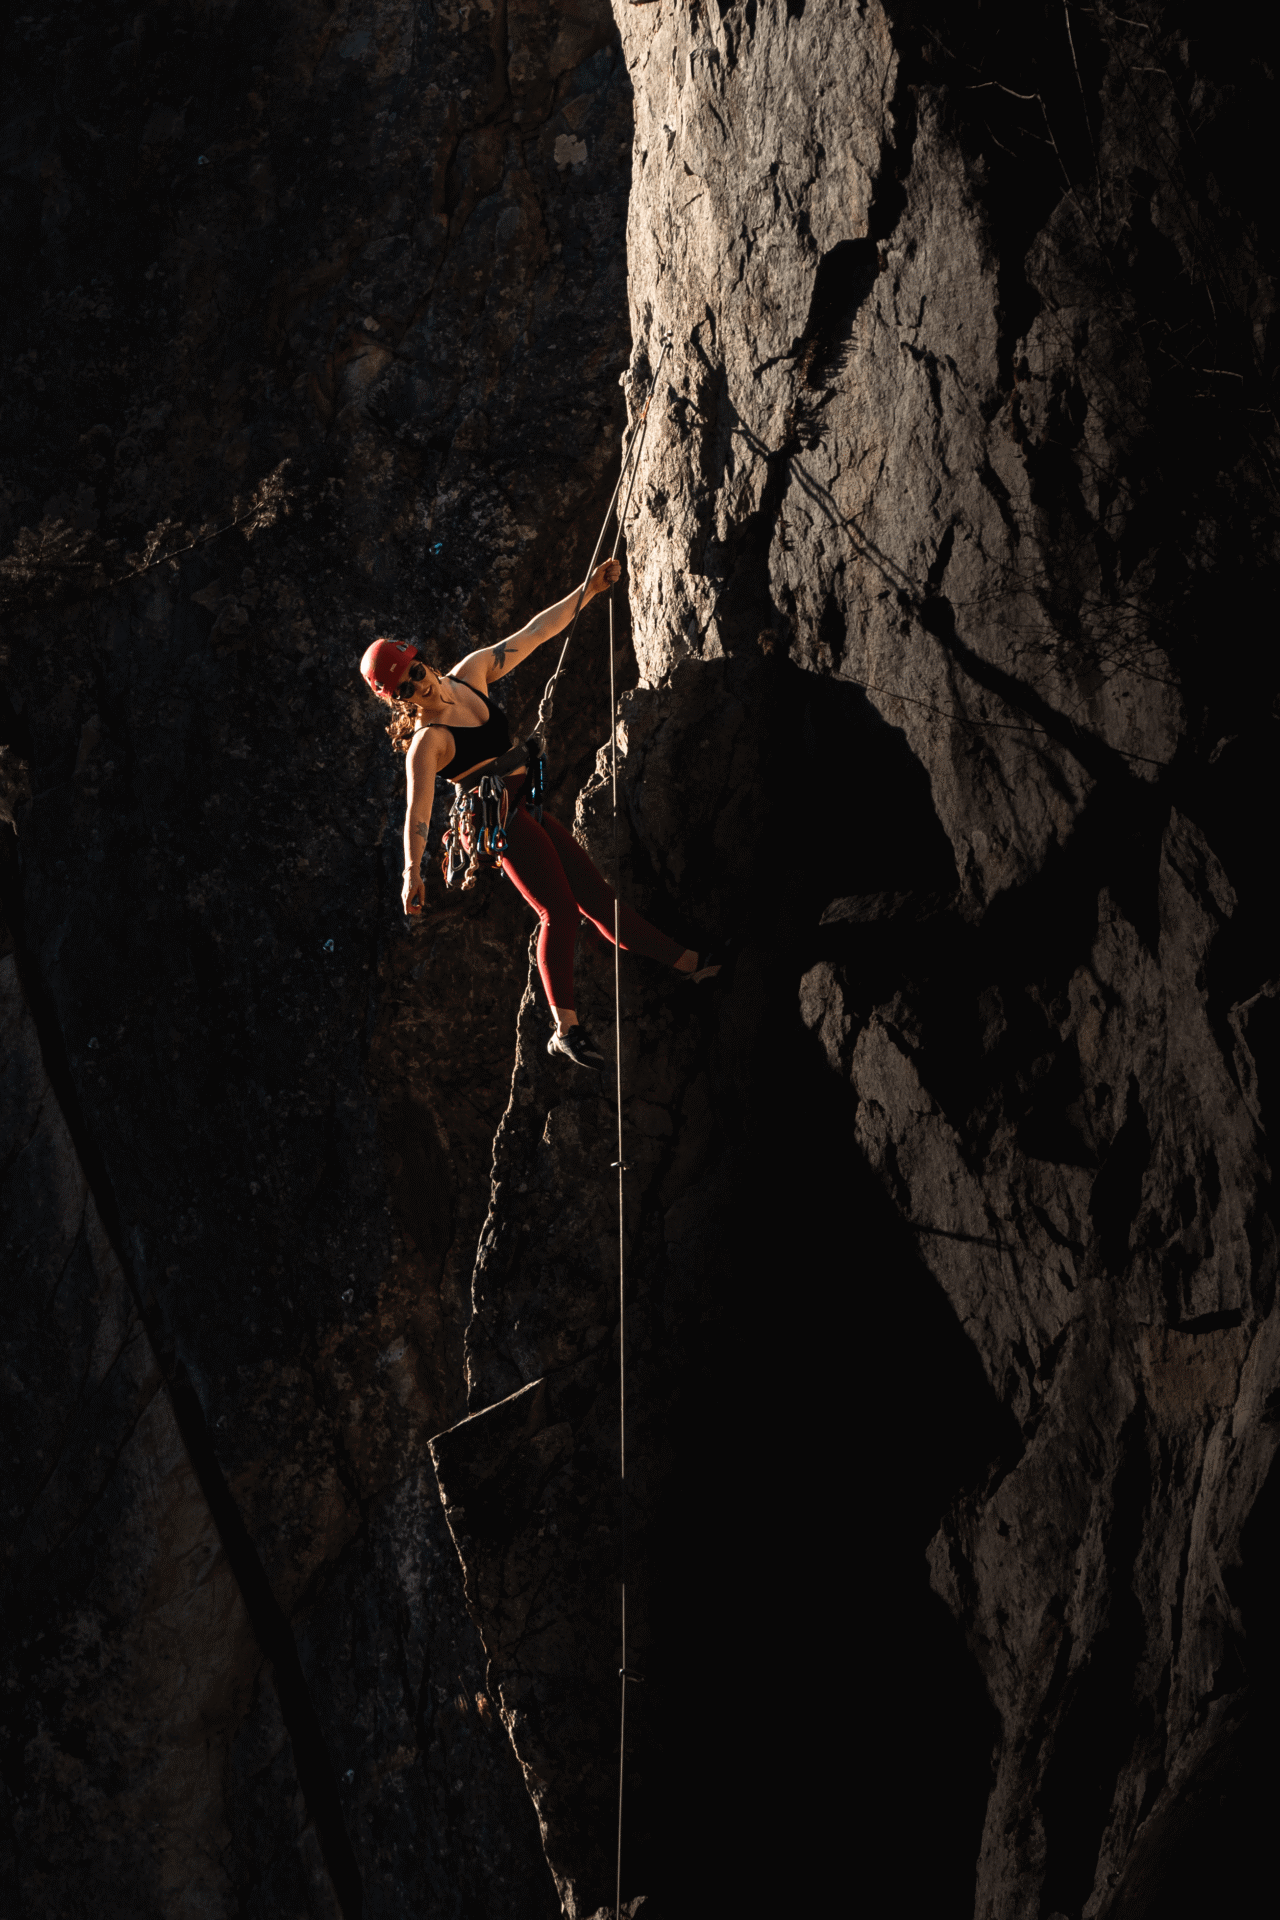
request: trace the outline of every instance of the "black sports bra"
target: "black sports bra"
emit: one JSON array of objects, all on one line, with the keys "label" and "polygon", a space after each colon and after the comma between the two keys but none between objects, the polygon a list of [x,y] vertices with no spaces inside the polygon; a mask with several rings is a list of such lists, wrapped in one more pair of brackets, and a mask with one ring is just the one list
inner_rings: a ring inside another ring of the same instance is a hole
[{"label": "black sports bra", "polygon": [[441,778],[454,779],[479,764],[496,758],[507,751],[512,743],[506,714],[478,689],[458,680],[458,676],[444,676],[458,684],[465,684],[484,701],[489,710],[489,717],[477,726],[451,729],[455,744],[453,759],[440,771]]}]

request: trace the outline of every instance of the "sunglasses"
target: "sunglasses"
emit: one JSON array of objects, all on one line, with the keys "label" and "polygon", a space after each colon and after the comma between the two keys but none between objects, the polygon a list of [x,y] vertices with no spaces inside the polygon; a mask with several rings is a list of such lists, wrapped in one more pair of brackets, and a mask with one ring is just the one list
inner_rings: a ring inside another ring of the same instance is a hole
[{"label": "sunglasses", "polygon": [[399,684],[392,698],[402,698],[407,690],[410,682],[421,684],[426,678],[426,669],[421,662],[415,661],[409,667],[404,678]]}]

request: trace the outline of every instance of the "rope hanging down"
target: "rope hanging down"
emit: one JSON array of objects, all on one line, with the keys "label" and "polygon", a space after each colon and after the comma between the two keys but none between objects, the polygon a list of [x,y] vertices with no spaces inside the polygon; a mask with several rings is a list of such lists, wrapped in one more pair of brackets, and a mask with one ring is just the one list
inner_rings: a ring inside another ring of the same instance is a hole
[{"label": "rope hanging down", "polygon": [[[630,483],[618,525],[611,557],[615,557],[629,505],[646,433],[649,408],[660,372],[671,343],[671,337],[668,333],[663,339],[659,360],[650,377],[647,393],[641,413],[631,431],[619,474],[575,605],[574,612],[556,667],[546,683],[538,711],[535,730],[543,739],[551,717],[555,688],[579,619],[587,585],[595,568],[620,491],[630,471]],[[613,670],[611,653],[610,677],[611,695],[613,688]],[[612,600],[610,596],[610,619],[612,623]]]},{"label": "rope hanging down", "polygon": [[[608,594],[609,691],[612,721],[610,745],[614,890],[614,978],[615,1090],[617,1131],[618,1217],[620,1457],[621,1690],[615,1920],[620,1920],[625,1745],[626,1687],[642,1677],[628,1671],[626,1614],[627,1562],[625,1346],[625,1236],[623,1174],[627,1170],[623,1150],[621,1056],[619,893],[616,684],[613,589]],[[630,433],[619,474],[578,597],[557,665],[545,685],[534,730],[544,742],[551,717],[555,688],[577,626],[587,585],[594,571],[624,480],[628,488],[618,517],[611,558],[617,557],[646,437],[650,405],[673,337],[665,333],[657,364],[651,374],[642,410]]]},{"label": "rope hanging down", "polygon": [[[610,745],[612,816],[612,860],[614,884],[614,917],[613,940],[615,1041],[615,1096],[617,1133],[619,1321],[619,1372],[621,1643],[622,1662],[619,1674],[621,1693],[619,1747],[615,1920],[620,1920],[625,1749],[626,1694],[628,1683],[639,1678],[628,1670],[626,1606],[627,1581],[626,1398],[625,1353],[625,1231],[623,1178],[626,1168],[623,1149],[619,909],[620,869],[618,838],[617,709],[614,631],[614,602],[612,588],[608,595],[608,635],[610,708],[612,719]],[[651,401],[670,342],[669,334],[664,341],[634,437],[635,455],[624,504],[618,516],[611,558],[616,558],[640,464]],[[614,500],[623,483],[621,474]]]}]

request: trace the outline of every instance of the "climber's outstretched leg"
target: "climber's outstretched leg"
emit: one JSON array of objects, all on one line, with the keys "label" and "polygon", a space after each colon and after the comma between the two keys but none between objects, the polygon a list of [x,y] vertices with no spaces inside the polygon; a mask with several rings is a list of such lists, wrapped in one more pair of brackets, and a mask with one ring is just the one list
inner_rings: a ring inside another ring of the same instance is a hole
[{"label": "climber's outstretched leg", "polygon": [[[615,893],[578,841],[558,820],[544,815],[544,826],[572,892],[577,908],[612,943],[614,936]],[[623,950],[636,952],[661,964],[677,968],[688,950],[680,943],[659,931],[625,902],[617,902],[619,943]]]},{"label": "climber's outstretched leg", "polygon": [[[537,944],[537,964],[546,996],[557,1023],[548,1051],[561,1052],[578,1064],[599,1067],[604,1057],[583,1030],[574,1006],[573,958],[579,915],[586,917],[612,942],[615,893],[571,833],[547,813],[539,825],[517,801],[511,808],[507,823],[508,848],[502,864],[510,879],[542,921]],[[659,931],[625,903],[617,903],[621,947],[692,975],[698,970],[699,955]]]},{"label": "climber's outstretched leg", "polygon": [[[548,817],[544,822],[574,895],[579,911],[612,943],[614,935],[614,890],[595,867],[588,854],[558,821]],[[685,947],[661,932],[625,902],[618,901],[619,944],[623,950],[636,952],[661,964],[668,965],[695,981],[713,978],[725,963],[722,951],[701,951]]]}]

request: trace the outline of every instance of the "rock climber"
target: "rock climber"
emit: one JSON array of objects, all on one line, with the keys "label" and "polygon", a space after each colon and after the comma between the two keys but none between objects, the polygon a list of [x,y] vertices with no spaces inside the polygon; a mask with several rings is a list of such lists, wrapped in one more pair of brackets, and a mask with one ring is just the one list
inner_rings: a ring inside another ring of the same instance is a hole
[{"label": "rock climber", "polygon": [[[426,894],[419,866],[426,847],[437,775],[467,789],[512,746],[506,716],[485,691],[568,625],[580,598],[576,589],[496,645],[468,653],[444,676],[426,662],[416,645],[377,639],[362,657],[361,672],[372,689],[394,709],[388,732],[398,750],[406,752],[407,778],[402,899],[406,915],[420,913]],[[523,800],[529,769],[522,764],[503,772],[509,804],[502,869],[540,918],[536,963],[555,1024],[546,1050],[597,1071],[605,1062],[574,1009],[573,953],[580,914],[613,942],[615,894],[571,832],[544,810],[540,824]],[[717,974],[722,956],[686,947],[653,927],[628,905],[618,903],[620,946],[667,965],[696,983]],[[609,559],[595,568],[582,592],[583,603],[606,591],[620,579],[621,563]]]}]

